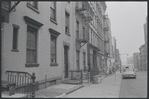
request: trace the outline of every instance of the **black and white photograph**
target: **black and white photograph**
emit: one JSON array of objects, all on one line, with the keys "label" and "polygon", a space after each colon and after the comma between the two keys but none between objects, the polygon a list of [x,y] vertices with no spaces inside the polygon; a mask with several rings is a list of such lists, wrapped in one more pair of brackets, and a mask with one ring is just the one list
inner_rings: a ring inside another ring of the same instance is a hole
[{"label": "black and white photograph", "polygon": [[69,1],[8,1],[1,1],[1,14],[0,18],[1,22],[0,43],[1,89],[1,98],[147,98],[148,76],[148,31],[147,27],[148,22],[147,1]]}]

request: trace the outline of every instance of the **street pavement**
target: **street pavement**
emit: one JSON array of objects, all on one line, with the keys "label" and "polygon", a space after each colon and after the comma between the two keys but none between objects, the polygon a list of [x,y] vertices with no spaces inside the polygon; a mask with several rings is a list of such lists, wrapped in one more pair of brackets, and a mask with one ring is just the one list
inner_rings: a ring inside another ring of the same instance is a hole
[{"label": "street pavement", "polygon": [[145,71],[139,71],[138,73],[137,71],[137,75],[136,79],[123,79],[121,84],[120,97],[121,98],[147,98],[147,72]]},{"label": "street pavement", "polygon": [[103,81],[102,79],[102,82],[98,84],[91,84],[88,86],[83,87],[73,92],[62,97],[63,98],[119,98],[119,95],[121,83],[121,74],[118,70],[115,74],[107,76]]}]

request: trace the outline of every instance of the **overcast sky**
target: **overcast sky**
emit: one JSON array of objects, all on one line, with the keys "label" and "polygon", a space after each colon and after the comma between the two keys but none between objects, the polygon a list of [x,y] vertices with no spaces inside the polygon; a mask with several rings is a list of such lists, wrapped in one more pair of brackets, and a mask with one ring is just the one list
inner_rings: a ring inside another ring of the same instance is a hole
[{"label": "overcast sky", "polygon": [[139,47],[145,43],[144,38],[144,30],[143,25],[146,21],[147,13],[147,2],[118,2],[114,1],[108,2],[108,1],[106,2],[107,8],[107,12],[111,22],[111,28],[112,36],[114,36],[117,40],[117,47],[119,50],[121,54],[126,53],[130,54],[128,55],[131,56],[132,56],[134,52],[139,52]]}]

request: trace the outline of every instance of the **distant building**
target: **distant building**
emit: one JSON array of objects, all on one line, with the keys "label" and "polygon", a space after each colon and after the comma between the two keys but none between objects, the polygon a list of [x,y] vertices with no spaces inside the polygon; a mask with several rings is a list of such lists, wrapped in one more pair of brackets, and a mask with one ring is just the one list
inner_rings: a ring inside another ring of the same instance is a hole
[{"label": "distant building", "polygon": [[147,44],[148,46],[147,39],[147,16],[146,18],[146,23],[142,26],[144,26],[144,36],[145,40],[144,38],[145,42],[145,60],[146,64],[145,62],[147,68]]},{"label": "distant building", "polygon": [[111,31],[111,27],[110,18],[109,20],[108,15],[106,15],[105,20],[105,27],[107,27],[103,30],[105,30],[104,39],[104,47],[105,45],[104,49],[105,53],[104,51],[105,57],[105,63],[107,67],[107,73],[109,73],[112,68],[111,64],[112,50],[112,42]]},{"label": "distant building", "polygon": [[141,53],[137,52],[133,54],[133,62],[134,66],[136,69],[140,69],[140,54]]},{"label": "distant building", "polygon": [[139,48],[140,52],[140,60],[141,70],[147,70],[146,64],[145,53],[145,44],[144,44]]},{"label": "distant building", "polygon": [[117,70],[121,65],[121,60],[120,56],[119,49],[116,49],[116,62]]},{"label": "distant building", "polygon": [[133,64],[133,57],[127,57],[127,64]]},{"label": "distant building", "polygon": [[116,41],[115,37],[112,37],[112,65],[111,63],[112,67],[112,68],[116,68]]}]

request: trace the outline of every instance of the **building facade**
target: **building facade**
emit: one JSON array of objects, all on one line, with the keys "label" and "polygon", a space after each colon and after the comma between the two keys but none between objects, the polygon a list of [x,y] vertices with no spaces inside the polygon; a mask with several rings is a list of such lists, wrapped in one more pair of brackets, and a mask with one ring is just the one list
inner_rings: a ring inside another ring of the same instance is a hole
[{"label": "building facade", "polygon": [[141,70],[146,71],[147,69],[146,64],[145,51],[145,44],[141,45],[141,47],[139,48],[140,52],[140,60]]},{"label": "building facade", "polygon": [[116,70],[120,69],[121,71],[121,61],[119,49],[116,49]]},{"label": "building facade", "polygon": [[[2,73],[2,79],[6,81],[7,76],[5,72],[8,70],[15,71],[22,71],[30,73],[35,72],[36,76],[36,80],[42,87],[42,83],[45,81],[45,77],[49,83],[60,83],[62,79],[68,77],[68,70],[73,69],[74,67],[73,60],[75,60],[73,56],[74,56],[74,53],[72,53],[74,50],[74,43],[73,39],[74,29],[73,31],[74,23],[74,18],[75,8],[74,3],[64,2],[44,2],[31,1],[27,2],[21,2],[16,6],[14,10],[9,13],[9,23],[3,22],[2,25],[2,69],[1,67]],[[15,2],[11,2],[9,3],[13,3]],[[4,4],[5,6],[5,1]]]},{"label": "building facade", "polygon": [[135,68],[139,70],[140,68],[140,54],[141,53],[137,52],[133,54],[133,63]]},{"label": "building facade", "polygon": [[[64,2],[57,2],[53,1],[49,2],[35,1],[27,1],[21,2],[11,1],[4,1],[1,8],[2,12],[1,17],[3,17],[5,21],[1,23],[1,35],[2,39],[1,56],[1,69],[2,81],[7,79],[6,70],[17,71],[21,71],[30,73],[35,72],[36,76],[36,81],[40,86],[42,88],[45,81],[48,81],[50,83],[48,85],[60,83],[69,77],[69,70],[81,70],[87,68],[89,71],[93,69],[104,70],[107,66],[104,61],[105,57],[105,53],[110,53],[110,45],[104,45],[107,40],[111,43],[111,37],[109,34],[105,37],[107,26],[110,27],[110,23],[105,24],[105,12],[107,7],[105,2],[87,2],[89,1],[81,2],[72,2],[68,1]],[[108,66],[110,66],[110,60],[109,58]],[[105,48],[103,47],[108,46]]]},{"label": "building facade", "polygon": [[127,57],[127,64],[133,64],[133,57]]},{"label": "building facade", "polygon": [[104,20],[105,24],[105,28],[104,31],[105,29],[104,40],[105,38],[104,43],[104,48],[105,54],[104,52],[105,58],[105,63],[107,67],[107,73],[109,73],[112,69],[111,61],[112,53],[112,40],[111,31],[111,27],[110,18],[109,20],[108,15],[105,16],[105,22]]},{"label": "building facade", "polygon": [[112,69],[115,69],[116,67],[116,41],[115,37],[112,37]]},{"label": "building facade", "polygon": [[145,62],[146,66],[147,68],[147,64],[148,54],[147,52],[148,50],[147,44],[148,46],[148,41],[147,37],[148,39],[147,28],[147,16],[146,19],[146,23],[143,25],[144,29],[144,36],[145,40],[144,38],[145,42],[145,60],[146,64]]}]

